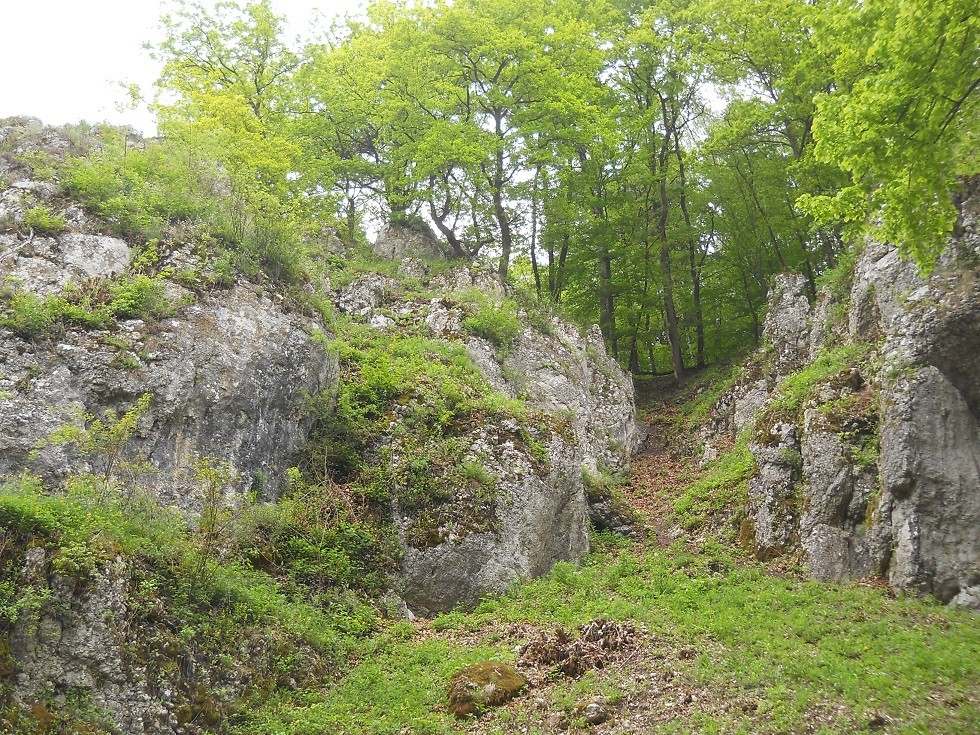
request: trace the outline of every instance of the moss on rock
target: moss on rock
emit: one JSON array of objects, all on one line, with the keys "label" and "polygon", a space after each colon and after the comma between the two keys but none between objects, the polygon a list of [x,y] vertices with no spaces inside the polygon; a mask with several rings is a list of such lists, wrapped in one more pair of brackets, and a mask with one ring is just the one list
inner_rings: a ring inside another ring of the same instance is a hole
[{"label": "moss on rock", "polygon": [[450,681],[448,688],[449,710],[459,718],[476,713],[485,708],[502,705],[520,694],[529,684],[528,680],[511,665],[497,662],[486,662],[468,666],[459,671]]}]

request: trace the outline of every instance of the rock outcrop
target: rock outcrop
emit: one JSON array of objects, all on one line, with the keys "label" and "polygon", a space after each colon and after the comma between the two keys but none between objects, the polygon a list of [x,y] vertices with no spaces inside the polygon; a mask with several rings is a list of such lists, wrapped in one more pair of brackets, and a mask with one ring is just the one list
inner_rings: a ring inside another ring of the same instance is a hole
[{"label": "rock outcrop", "polygon": [[372,248],[375,254],[383,258],[394,260],[401,260],[412,258],[443,259],[445,255],[442,246],[430,233],[426,232],[423,224],[413,226],[394,224],[389,224],[379,235]]},{"label": "rock outcrop", "polygon": [[[751,431],[758,473],[750,482],[749,499],[740,537],[761,558],[798,555],[813,578],[834,581],[884,575],[893,589],[933,594],[943,601],[977,606],[980,589],[980,355],[980,282],[975,264],[980,237],[980,196],[975,193],[961,205],[961,217],[947,256],[933,274],[926,278],[892,246],[869,242],[857,259],[849,289],[823,289],[813,310],[806,307],[802,277],[778,278],[765,328],[770,350],[755,357],[742,378],[721,400],[704,435],[706,460],[713,457],[716,438]],[[843,361],[816,377],[801,405],[788,407],[780,389],[787,377],[834,353]]]},{"label": "rock outcrop", "polygon": [[[223,290],[195,293],[168,277],[145,282],[161,313],[147,320],[122,316],[107,324],[83,327],[74,322],[48,324],[43,299],[71,293],[106,299],[119,276],[131,276],[131,246],[122,239],[101,234],[101,224],[68,201],[54,200],[55,185],[28,180],[8,163],[7,175],[17,181],[0,195],[0,211],[7,232],[0,231],[0,271],[7,313],[19,312],[24,329],[0,329],[0,479],[29,468],[54,482],[79,469],[97,469],[69,446],[46,444],[45,440],[65,424],[80,426],[84,412],[100,419],[108,409],[119,415],[132,407],[143,394],[150,394],[149,406],[135,429],[131,448],[153,465],[145,483],[164,503],[192,511],[199,505],[192,473],[195,457],[208,457],[228,462],[234,475],[237,494],[258,490],[263,497],[274,497],[308,434],[309,421],[301,407],[306,398],[337,385],[337,360],[313,339],[319,325],[310,318],[284,308],[277,294],[244,282]],[[64,231],[41,236],[24,224],[27,211],[41,205],[61,214]],[[177,275],[197,263],[188,245],[164,248],[157,270]],[[70,145],[53,134],[41,137],[44,145],[60,151]]]},{"label": "rock outcrop", "polygon": [[[545,573],[558,561],[578,560],[588,549],[588,509],[582,471],[616,470],[632,455],[638,440],[631,379],[606,354],[597,330],[584,334],[556,317],[532,327],[526,314],[521,314],[521,327],[510,344],[502,346],[466,331],[467,307],[452,295],[455,290],[497,293],[498,300],[505,291],[493,275],[465,264],[428,280],[428,287],[446,291],[444,296],[426,299],[401,299],[385,277],[369,275],[351,284],[336,297],[336,307],[377,330],[390,330],[414,325],[434,338],[464,345],[469,358],[496,392],[524,402],[530,410],[529,417],[473,427],[460,434],[468,461],[477,462],[494,481],[494,500],[477,522],[455,522],[444,518],[419,539],[419,518],[394,508],[404,551],[399,590],[412,612],[425,615],[473,604],[485,595],[503,592],[516,582]],[[407,261],[401,265],[416,274],[425,270]],[[380,443],[397,446],[396,431]],[[455,502],[467,507],[474,499],[460,496]],[[393,463],[408,461],[395,450]]]},{"label": "rock outcrop", "polygon": [[44,548],[33,548],[27,554],[24,579],[50,595],[50,603],[20,618],[10,633],[9,653],[17,663],[18,673],[13,691],[14,699],[27,709],[46,699],[55,706],[73,694],[83,692],[90,703],[113,722],[121,733],[160,733],[177,731],[178,723],[171,704],[152,694],[147,668],[125,654],[120,642],[127,637],[126,622],[130,616],[129,599],[130,576],[128,566],[119,559],[101,567],[90,581],[69,575],[54,575],[49,581],[46,577],[47,558]]}]

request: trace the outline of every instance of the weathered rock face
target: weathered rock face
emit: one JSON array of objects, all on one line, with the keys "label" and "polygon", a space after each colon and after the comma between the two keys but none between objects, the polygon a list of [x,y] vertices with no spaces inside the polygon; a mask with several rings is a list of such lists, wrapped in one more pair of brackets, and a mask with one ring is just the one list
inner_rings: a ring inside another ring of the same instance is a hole
[{"label": "weathered rock face", "polygon": [[766,341],[772,345],[774,356],[774,367],[777,372],[783,374],[800,366],[809,354],[810,322],[810,305],[806,295],[806,280],[802,274],[783,274],[777,276],[770,296],[770,307],[763,325],[763,334]]},{"label": "weathered rock face", "polygon": [[[350,285],[336,297],[337,307],[380,331],[414,323],[433,337],[465,344],[468,355],[493,389],[512,398],[521,398],[543,422],[508,420],[497,426],[480,426],[461,434],[469,460],[478,462],[494,480],[496,499],[484,515],[494,518],[491,528],[477,522],[475,530],[451,524],[431,529],[424,544],[414,540],[417,519],[395,510],[404,550],[399,591],[413,612],[426,615],[477,602],[484,595],[504,592],[516,581],[544,574],[559,560],[576,560],[588,551],[588,510],[582,470],[618,469],[632,453],[638,440],[631,379],[607,355],[597,330],[583,336],[570,325],[553,318],[542,330],[525,324],[512,343],[504,349],[464,329],[465,307],[451,297],[453,289],[470,290],[488,280],[497,286],[480,290],[502,295],[505,289],[488,273],[464,265],[429,280],[429,288],[448,289],[447,296],[423,300],[400,300],[385,279],[370,275]],[[460,504],[475,502],[461,497]],[[359,299],[354,294],[374,294]]]},{"label": "weathered rock face", "polygon": [[[307,438],[308,422],[301,409],[304,398],[336,385],[337,360],[311,338],[317,326],[311,319],[284,310],[274,296],[246,283],[227,290],[198,296],[167,280],[163,287],[176,308],[172,317],[146,322],[136,319],[120,321],[109,329],[59,329],[31,340],[0,329],[0,477],[28,468],[54,481],[85,466],[85,461],[66,446],[41,446],[45,439],[66,423],[80,423],[79,410],[101,417],[106,410],[124,413],[145,393],[151,394],[149,409],[140,420],[131,443],[156,469],[146,482],[162,501],[192,512],[198,504],[192,470],[195,457],[210,457],[230,463],[238,493],[257,489],[266,497],[275,496],[286,470]],[[95,233],[70,231],[55,237],[39,237],[17,230],[0,235],[0,275],[7,287],[40,298],[62,292],[67,287],[90,288],[128,270],[130,250],[125,241]],[[17,216],[36,201],[33,188],[25,186],[11,211]]]},{"label": "weathered rock face", "polygon": [[152,696],[146,668],[125,657],[120,643],[127,635],[129,576],[127,566],[118,560],[99,569],[92,580],[56,575],[50,580],[45,579],[45,550],[35,547],[27,553],[26,581],[50,590],[51,602],[35,613],[20,618],[10,634],[10,654],[17,663],[18,673],[13,693],[15,700],[23,707],[28,709],[36,702],[52,696],[55,702],[83,691],[94,706],[106,714],[122,733],[171,733],[177,730],[177,721],[159,695]]},{"label": "weathered rock face", "polygon": [[[883,333],[883,368],[880,404],[881,438],[879,463],[881,494],[878,522],[882,533],[890,536],[893,553],[888,569],[889,580],[893,587],[928,592],[947,602],[980,583],[980,364],[980,282],[977,269],[947,267],[926,280],[919,277],[912,265],[899,259],[891,249],[870,245],[858,264],[852,296],[850,331],[858,340]],[[967,202],[961,222],[960,248],[980,233],[975,198]]]},{"label": "weathered rock face", "polygon": [[856,263],[851,290],[843,299],[824,290],[809,319],[800,281],[781,280],[765,326],[774,350],[754,361],[751,370],[720,402],[705,436],[709,457],[714,439],[752,428],[754,418],[765,412],[785,376],[843,340],[868,346],[872,358],[848,367],[816,387],[798,415],[782,423],[755,427],[751,447],[758,467],[741,536],[762,558],[798,553],[812,577],[828,581],[885,575],[893,588],[934,594],[941,600],[976,606],[980,587],[980,437],[980,284],[975,257],[980,236],[980,196],[975,194],[963,203],[961,218],[946,258],[934,274],[924,279],[913,263],[900,259],[894,247],[869,242]]},{"label": "weathered rock face", "polygon": [[391,260],[403,260],[407,258],[445,258],[441,245],[432,236],[418,228],[401,225],[388,225],[379,235],[372,248],[376,255]]}]

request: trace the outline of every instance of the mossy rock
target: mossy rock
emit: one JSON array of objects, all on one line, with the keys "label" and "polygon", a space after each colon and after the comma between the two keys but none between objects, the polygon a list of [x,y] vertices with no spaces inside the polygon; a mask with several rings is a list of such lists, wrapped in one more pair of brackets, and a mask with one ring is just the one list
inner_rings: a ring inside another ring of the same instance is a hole
[{"label": "mossy rock", "polygon": [[451,678],[448,688],[449,709],[457,717],[464,717],[478,712],[484,708],[498,706],[509,701],[521,693],[529,684],[528,680],[511,665],[497,662],[485,662],[465,667]]}]

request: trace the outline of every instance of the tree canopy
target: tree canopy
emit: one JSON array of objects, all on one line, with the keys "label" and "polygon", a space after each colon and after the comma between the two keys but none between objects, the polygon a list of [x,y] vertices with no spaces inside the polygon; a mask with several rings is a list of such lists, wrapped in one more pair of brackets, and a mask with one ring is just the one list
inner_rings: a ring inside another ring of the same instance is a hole
[{"label": "tree canopy", "polygon": [[954,222],[953,194],[980,166],[977,156],[980,0],[435,0],[424,2],[373,1],[362,15],[337,24],[327,36],[300,47],[285,40],[283,23],[266,0],[240,4],[222,1],[211,12],[198,2],[178,2],[164,21],[167,38],[155,51],[164,62],[158,106],[163,136],[216,161],[228,173],[249,217],[295,218],[330,226],[351,243],[363,241],[366,223],[406,223],[429,230],[453,257],[490,259],[501,277],[580,320],[599,323],[611,351],[634,372],[677,375],[761,340],[760,316],[773,275],[784,270],[802,272],[814,296],[820,278],[859,235],[886,238],[926,269],[933,267]]}]

